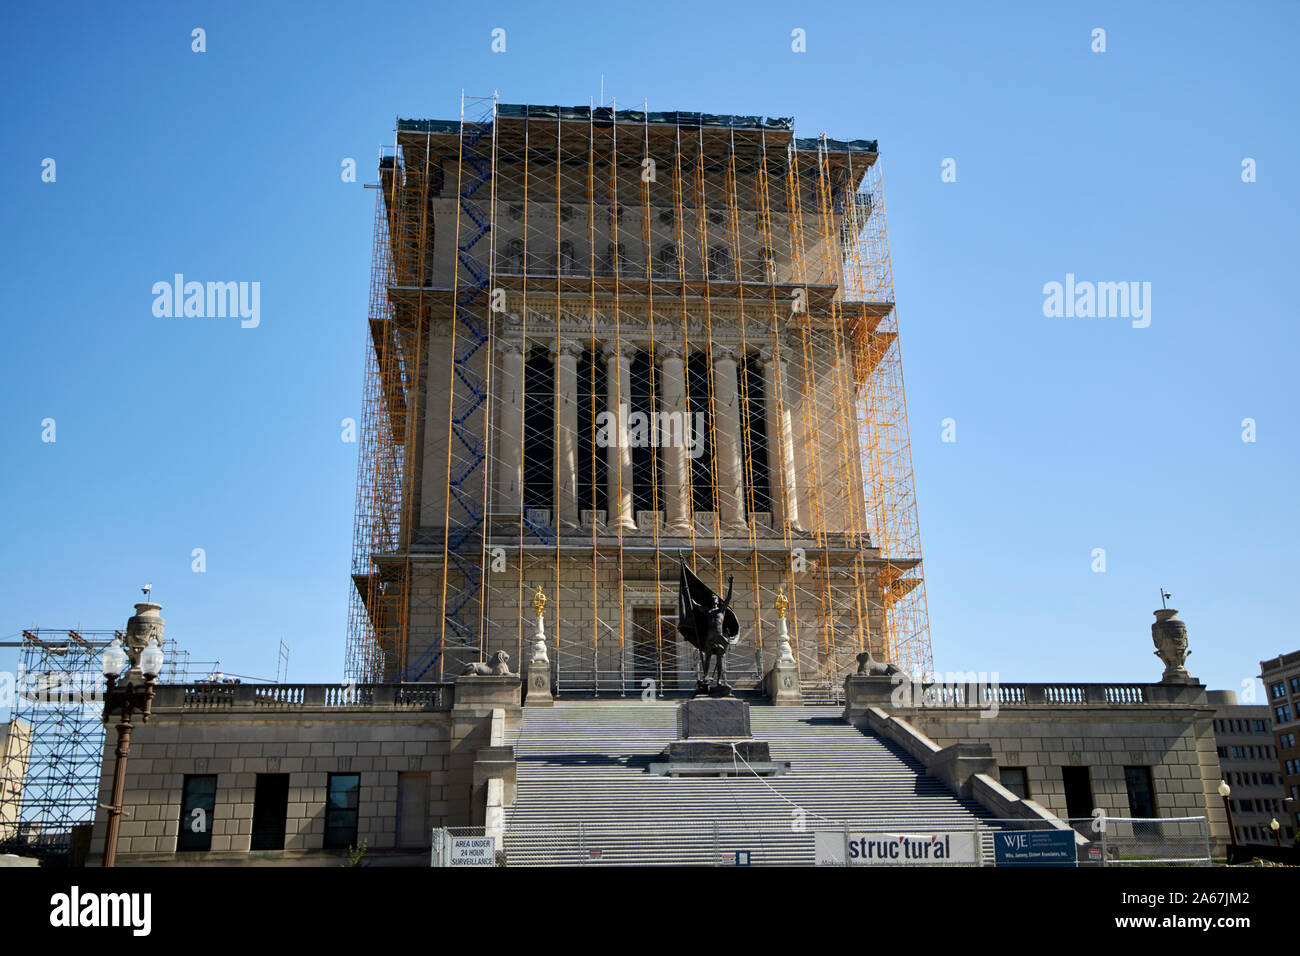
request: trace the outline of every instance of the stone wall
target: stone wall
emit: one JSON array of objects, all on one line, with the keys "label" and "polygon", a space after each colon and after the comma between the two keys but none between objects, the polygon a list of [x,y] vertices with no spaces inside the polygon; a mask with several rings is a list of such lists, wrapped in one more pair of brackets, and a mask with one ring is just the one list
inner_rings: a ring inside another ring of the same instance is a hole
[{"label": "stone wall", "polygon": [[[118,844],[118,865],[144,864],[265,863],[338,864],[342,851],[324,849],[326,790],[330,773],[356,773],[360,778],[357,842],[367,844],[367,861],[416,863],[427,861],[433,827],[481,824],[486,786],[477,764],[481,750],[490,746],[493,710],[504,728],[514,728],[520,716],[518,679],[464,678],[473,685],[457,693],[445,686],[438,703],[396,704],[365,699],[347,703],[337,687],[261,688],[254,685],[180,686],[159,687],[151,720],[133,731]],[[250,851],[256,778],[259,773],[290,774],[284,851]],[[177,852],[184,778],[188,773],[218,776],[210,852]],[[427,777],[423,822],[410,828],[423,836],[416,842],[399,840],[398,775],[411,773]],[[98,803],[110,804],[116,734],[111,726],[106,740]],[[102,809],[97,813],[91,847],[91,866],[102,860],[107,816]],[[497,773],[514,760],[509,748],[495,747],[491,753]],[[277,702],[268,689],[290,699]]]},{"label": "stone wall", "polygon": [[1028,786],[1027,796],[1061,819],[1068,815],[1062,767],[1088,766],[1094,805],[1108,816],[1131,817],[1124,767],[1149,766],[1158,817],[1207,816],[1216,843],[1227,839],[1226,817],[1217,789],[1221,776],[1213,725],[1214,712],[1201,685],[1001,685],[993,695],[1013,702],[984,707],[984,718],[979,707],[942,703],[919,707],[920,697],[906,698],[913,706],[897,706],[897,684],[889,678],[854,677],[846,679],[846,717],[856,724],[867,725],[867,710],[874,706],[910,724],[941,748],[960,743],[988,743],[999,772],[1008,767],[1025,768]]}]

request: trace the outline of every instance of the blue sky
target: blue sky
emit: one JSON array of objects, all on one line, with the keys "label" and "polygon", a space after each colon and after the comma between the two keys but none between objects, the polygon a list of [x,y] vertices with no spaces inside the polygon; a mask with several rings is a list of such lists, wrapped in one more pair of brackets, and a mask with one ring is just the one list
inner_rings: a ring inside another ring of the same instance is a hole
[{"label": "blue sky", "polygon": [[[935,656],[939,669],[997,671],[1003,680],[1158,680],[1149,627],[1163,585],[1190,626],[1190,671],[1214,687],[1240,688],[1264,659],[1300,646],[1285,622],[1298,618],[1296,329],[1293,284],[1297,246],[1296,4],[579,4],[564,12],[534,3],[390,4],[41,4],[6,10],[0,44],[6,101],[0,194],[5,340],[0,356],[0,489],[6,535],[0,551],[0,637],[12,640],[25,626],[120,628],[149,580],[174,636],[199,660],[220,659],[230,673],[274,677],[279,640],[291,645],[290,680],[332,681],[342,674],[357,446],[340,441],[340,419],[359,417],[374,193],[363,188],[398,116],[456,117],[461,90],[514,102],[585,104],[601,90],[625,106],[795,116],[798,135],[879,139],[883,160]],[[151,285],[174,275],[261,282],[261,324],[155,318]],[[1043,316],[1043,283],[1078,279],[1151,282],[1151,323]],[[360,182],[341,182],[340,162],[356,158]],[[493,28],[506,29],[506,53],[490,52]],[[942,419],[956,420],[957,442],[941,442]],[[191,52],[193,28],[205,29],[207,52]],[[195,547],[206,549],[206,573],[190,571]],[[56,182],[41,182],[43,158],[56,160]],[[944,159],[956,160],[957,182],[940,181]],[[791,52],[793,29],[806,31],[807,52]],[[1256,420],[1257,441],[1242,442],[1242,419]],[[1093,29],[1106,30],[1106,52],[1091,52]],[[1244,158],[1256,160],[1257,182],[1242,182]],[[1106,549],[1106,572],[1093,572],[1093,548]],[[41,441],[45,418],[56,420],[56,442]]]}]

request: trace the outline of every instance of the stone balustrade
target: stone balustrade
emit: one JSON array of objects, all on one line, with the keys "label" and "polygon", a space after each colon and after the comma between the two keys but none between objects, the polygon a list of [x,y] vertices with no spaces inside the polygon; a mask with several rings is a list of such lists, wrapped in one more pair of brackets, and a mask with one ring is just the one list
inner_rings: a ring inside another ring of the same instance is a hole
[{"label": "stone balustrade", "polygon": [[198,684],[162,685],[157,688],[153,703],[153,711],[215,712],[260,710],[267,711],[344,711],[367,710],[390,711],[450,711],[455,699],[454,683],[387,684]]}]

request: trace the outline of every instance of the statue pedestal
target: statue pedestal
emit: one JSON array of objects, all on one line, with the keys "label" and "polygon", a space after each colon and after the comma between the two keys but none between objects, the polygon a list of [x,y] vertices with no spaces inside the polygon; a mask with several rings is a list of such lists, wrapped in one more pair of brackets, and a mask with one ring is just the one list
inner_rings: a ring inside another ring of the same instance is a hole
[{"label": "statue pedestal", "polygon": [[694,698],[678,706],[678,739],[668,744],[660,762],[650,764],[651,773],[669,776],[769,776],[786,772],[791,768],[788,761],[771,761],[769,743],[753,739],[751,734],[749,703],[735,698]]},{"label": "statue pedestal", "polygon": [[554,705],[554,699],[551,687],[551,666],[549,660],[534,658],[530,663],[527,674],[527,679],[523,704],[528,707],[544,706],[548,707]]},{"label": "statue pedestal", "polygon": [[801,706],[803,702],[797,666],[793,661],[782,661],[778,660],[764,678],[765,689],[772,703],[779,706]]}]

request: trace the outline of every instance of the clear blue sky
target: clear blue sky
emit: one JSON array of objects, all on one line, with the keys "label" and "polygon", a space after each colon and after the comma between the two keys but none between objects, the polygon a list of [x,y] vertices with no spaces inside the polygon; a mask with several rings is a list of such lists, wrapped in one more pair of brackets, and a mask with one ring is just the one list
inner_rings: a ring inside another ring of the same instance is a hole
[{"label": "clear blue sky", "polygon": [[[584,104],[604,90],[626,106],[795,116],[798,135],[879,139],[885,177],[936,662],[940,669],[997,671],[1004,680],[1157,680],[1149,627],[1163,585],[1190,627],[1192,672],[1214,687],[1240,688],[1263,658],[1300,647],[1290,622],[1298,619],[1296,229],[1298,182],[1296,3],[609,4],[441,4],[24,4],[3,13],[2,244],[4,340],[0,361],[1,636],[29,627],[121,627],[150,579],[173,634],[200,660],[221,659],[229,672],[273,677],[280,638],[292,645],[291,681],[336,680],[342,673],[357,446],[340,441],[340,419],[359,416],[374,192],[363,189],[397,116],[456,117],[461,89],[514,102]],[[261,325],[153,317],[151,285],[174,275],[261,282]],[[1065,278],[1152,283],[1151,320],[1044,318],[1042,286]],[[360,183],[340,182],[343,158],[357,159]],[[492,28],[506,29],[507,53],[490,52]],[[192,28],[206,29],[207,53],[191,53]],[[190,572],[194,547],[206,549],[207,573]],[[956,159],[957,183],[940,182],[943,159]],[[1242,158],[1256,160],[1258,182],[1242,183]],[[792,29],[806,30],[807,53],[790,51]],[[956,419],[957,442],[941,442],[941,420]],[[56,159],[57,182],[41,182],[43,158]],[[1090,52],[1095,27],[1106,29],[1106,53]],[[56,419],[57,442],[41,442],[44,418]],[[1257,421],[1257,442],[1240,440],[1245,417]],[[1090,570],[1096,547],[1106,549],[1106,573]]]}]

